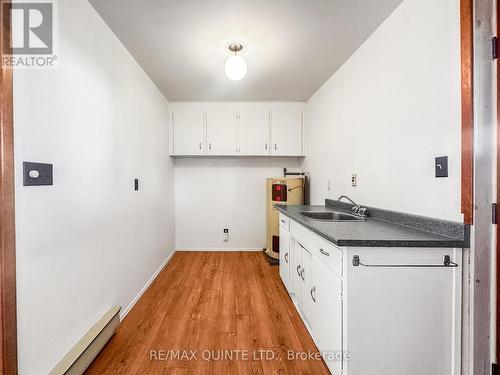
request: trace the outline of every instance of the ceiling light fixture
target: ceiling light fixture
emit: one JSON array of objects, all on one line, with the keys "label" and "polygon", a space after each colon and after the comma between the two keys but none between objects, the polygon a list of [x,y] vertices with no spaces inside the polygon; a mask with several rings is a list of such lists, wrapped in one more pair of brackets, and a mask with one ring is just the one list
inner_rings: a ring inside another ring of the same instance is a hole
[{"label": "ceiling light fixture", "polygon": [[231,43],[228,48],[232,52],[234,52],[234,56],[229,57],[225,64],[225,72],[228,77],[232,80],[240,80],[246,75],[247,71],[247,63],[242,57],[237,55],[243,48],[242,44],[236,43]]}]

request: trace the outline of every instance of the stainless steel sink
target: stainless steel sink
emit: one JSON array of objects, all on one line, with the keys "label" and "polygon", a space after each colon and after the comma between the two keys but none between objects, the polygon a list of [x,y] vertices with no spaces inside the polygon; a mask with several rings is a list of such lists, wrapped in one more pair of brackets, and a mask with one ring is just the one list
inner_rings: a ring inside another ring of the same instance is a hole
[{"label": "stainless steel sink", "polygon": [[365,217],[358,215],[341,212],[331,211],[303,211],[299,214],[315,220],[328,221],[332,221],[336,222],[341,221],[365,221],[366,219]]}]

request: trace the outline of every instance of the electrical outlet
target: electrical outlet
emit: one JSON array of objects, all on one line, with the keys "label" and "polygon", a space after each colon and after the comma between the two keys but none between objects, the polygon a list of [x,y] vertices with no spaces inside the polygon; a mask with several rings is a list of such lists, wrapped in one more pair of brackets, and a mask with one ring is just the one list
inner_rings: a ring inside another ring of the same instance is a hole
[{"label": "electrical outlet", "polygon": [[327,190],[330,190],[328,191],[332,190],[332,184],[330,179],[328,180],[327,181]]},{"label": "electrical outlet", "polygon": [[352,176],[351,183],[352,187],[356,187],[357,185],[357,174],[352,174]]},{"label": "electrical outlet", "polygon": [[224,230],[223,228],[223,240],[225,241],[229,241],[229,229],[225,228]]}]

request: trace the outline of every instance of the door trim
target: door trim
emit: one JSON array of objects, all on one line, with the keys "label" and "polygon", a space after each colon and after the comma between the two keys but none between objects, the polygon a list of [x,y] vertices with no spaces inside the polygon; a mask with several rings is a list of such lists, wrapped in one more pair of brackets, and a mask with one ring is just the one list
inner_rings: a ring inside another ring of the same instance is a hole
[{"label": "door trim", "polygon": [[[499,337],[500,333],[500,257],[500,224],[496,224],[496,229],[496,324],[495,349],[496,351],[494,359],[497,365],[499,363],[500,351]],[[496,62],[497,69],[496,78],[497,104],[497,122],[496,126],[497,134],[496,144],[497,160],[497,177],[496,186],[497,190],[496,197],[497,206],[500,202],[500,59],[497,57]],[[500,1],[497,1],[496,10],[496,34],[498,38],[500,35]],[[498,210],[496,214],[498,218]]]},{"label": "door trim", "polygon": [[461,131],[461,210],[464,216],[464,224],[473,224],[473,176],[474,172],[473,165],[474,151],[473,146],[474,138],[473,115],[473,0],[460,0],[460,7],[461,71],[461,116],[462,120]]},{"label": "door trim", "polygon": [[[14,158],[13,117],[13,69],[6,68],[0,63],[0,198],[1,202],[0,209],[0,336],[0,374],[17,374],[17,329],[16,306],[16,272],[15,249],[15,212],[14,189]],[[9,55],[11,35],[10,8],[11,0],[1,0],[2,10],[10,10],[0,12],[2,16],[1,20],[0,43],[0,62],[5,55]]]}]

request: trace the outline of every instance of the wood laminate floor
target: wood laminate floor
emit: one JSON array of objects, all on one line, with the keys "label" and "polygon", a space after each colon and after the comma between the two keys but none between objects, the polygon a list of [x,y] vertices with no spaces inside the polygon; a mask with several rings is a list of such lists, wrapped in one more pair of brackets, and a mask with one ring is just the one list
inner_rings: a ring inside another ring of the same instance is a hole
[{"label": "wood laminate floor", "polygon": [[270,266],[261,252],[177,252],[120,325],[116,333],[88,370],[86,374],[217,374],[309,374],[313,375],[330,374],[322,360],[295,360],[288,357],[288,351],[307,353],[316,353],[317,349],[293,305],[279,277],[277,266]]}]

